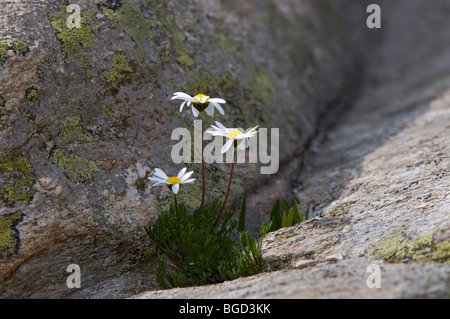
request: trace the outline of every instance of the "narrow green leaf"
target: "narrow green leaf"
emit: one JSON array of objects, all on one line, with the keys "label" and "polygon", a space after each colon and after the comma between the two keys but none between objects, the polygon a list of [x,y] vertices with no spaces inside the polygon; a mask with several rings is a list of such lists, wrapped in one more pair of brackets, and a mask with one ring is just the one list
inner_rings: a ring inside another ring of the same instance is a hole
[{"label": "narrow green leaf", "polygon": [[305,215],[305,219],[308,220],[312,219],[313,215],[313,211],[311,207],[308,207],[308,208]]},{"label": "narrow green leaf", "polygon": [[302,214],[300,214],[298,207],[297,201],[294,201],[293,207],[294,217],[294,224],[302,222],[304,218]]},{"label": "narrow green leaf", "polygon": [[281,198],[281,203],[284,211],[287,212],[290,210],[290,206],[285,199]]},{"label": "narrow green leaf", "polygon": [[287,213],[285,212],[284,212],[282,217],[281,224],[281,228],[287,227],[287,220],[286,222],[287,217]]},{"label": "narrow green leaf", "polygon": [[277,201],[273,207],[272,210],[270,220],[272,223],[272,231],[275,230],[279,229],[281,226],[280,206],[280,200],[277,200]]},{"label": "narrow green leaf", "polygon": [[289,227],[293,225],[294,211],[292,208],[287,214],[286,221],[286,227]]}]

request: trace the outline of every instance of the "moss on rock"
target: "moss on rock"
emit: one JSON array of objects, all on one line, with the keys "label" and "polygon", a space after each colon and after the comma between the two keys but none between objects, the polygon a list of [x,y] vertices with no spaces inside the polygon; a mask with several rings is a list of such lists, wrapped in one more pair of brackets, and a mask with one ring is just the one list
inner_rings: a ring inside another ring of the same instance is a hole
[{"label": "moss on rock", "polygon": [[110,105],[104,105],[102,111],[103,116],[105,119],[109,119],[113,117],[114,115],[114,110],[112,106]]},{"label": "moss on rock", "polygon": [[28,204],[31,200],[35,192],[32,188],[35,181],[34,171],[30,163],[26,157],[20,155],[18,156],[7,155],[7,156],[0,157],[0,173],[5,182],[3,184],[0,188],[0,195],[5,203],[10,205],[14,205],[16,201],[24,201]]},{"label": "moss on rock", "polygon": [[0,258],[5,258],[9,257],[18,251],[19,247],[19,235],[17,229],[15,228],[17,224],[21,221],[23,216],[22,212],[18,211],[17,212],[0,218]]},{"label": "moss on rock", "polygon": [[74,181],[80,183],[85,181],[91,179],[94,172],[99,172],[100,170],[96,165],[95,161],[89,160],[83,157],[77,155],[69,151],[64,148],[57,148],[52,151],[50,159],[53,164],[55,164],[71,177]]},{"label": "moss on rock", "polygon": [[107,19],[118,23],[121,29],[132,36],[137,40],[142,43],[146,40],[149,36],[154,34],[154,29],[157,25],[157,22],[153,19],[147,19],[144,15],[141,10],[125,2],[123,2],[121,6],[115,9],[110,8],[107,6],[102,7],[102,11]]},{"label": "moss on rock", "polygon": [[19,39],[13,39],[11,42],[11,47],[15,53],[24,56],[28,51],[29,53],[29,48],[27,44],[23,41]]},{"label": "moss on rock", "polygon": [[59,135],[64,141],[68,143],[72,143],[78,141],[93,142],[93,137],[89,134],[83,133],[83,128],[81,124],[81,118],[78,114],[77,116],[70,116],[65,118],[60,122],[59,129]]},{"label": "moss on rock", "polygon": [[28,88],[25,94],[25,99],[28,105],[30,106],[34,106],[35,100],[37,100],[39,97],[38,90],[35,88]]},{"label": "moss on rock", "polygon": [[127,73],[129,73],[133,72],[133,70],[129,65],[125,53],[121,52],[117,52],[114,56],[113,58],[113,62],[109,70],[109,72],[105,72],[104,75],[107,82],[112,82],[118,80],[124,79]]},{"label": "moss on rock", "polygon": [[178,26],[175,21],[173,17],[166,8],[164,1],[155,0],[151,0],[151,4],[155,13],[156,17],[161,24],[163,32],[169,39],[173,47],[174,54],[175,58],[181,65],[187,69],[191,68],[195,63],[194,59],[191,58],[188,52],[188,48],[185,42],[186,37],[182,30]]},{"label": "moss on rock", "polygon": [[0,63],[2,63],[6,61],[8,57],[8,50],[13,50],[15,54],[21,55],[24,56],[30,51],[29,46],[23,41],[17,38],[12,38],[14,39],[5,39],[0,41]]},{"label": "moss on rock", "polygon": [[143,60],[144,54],[143,43],[145,43],[148,37],[155,34],[154,30],[158,24],[156,19],[147,19],[140,9],[133,6],[125,2],[121,2],[119,6],[106,5],[102,7],[102,12],[108,20],[116,22],[122,30],[131,36],[137,43],[137,47],[135,51],[135,55],[139,60]]},{"label": "moss on rock", "polygon": [[400,230],[393,234],[386,237],[377,243],[371,246],[367,250],[366,255],[375,255],[389,262],[399,262],[403,260],[411,260],[419,262],[443,262],[450,263],[450,243],[446,241],[438,243],[435,242],[432,231],[430,231],[421,236],[411,239],[405,236],[405,234]]},{"label": "moss on rock", "polygon": [[50,13],[48,16],[52,26],[56,31],[56,35],[62,46],[62,48],[65,54],[65,63],[71,63],[75,62],[87,70],[88,77],[90,77],[90,58],[88,52],[94,45],[95,34],[92,31],[91,26],[87,23],[87,19],[83,16],[83,12],[80,20],[80,28],[69,28],[66,23],[69,15],[66,11],[67,6],[62,6],[60,11]]},{"label": "moss on rock", "polygon": [[4,63],[7,59],[8,55],[8,51],[9,47],[6,41],[5,40],[1,40],[3,41],[0,41],[0,63]]}]

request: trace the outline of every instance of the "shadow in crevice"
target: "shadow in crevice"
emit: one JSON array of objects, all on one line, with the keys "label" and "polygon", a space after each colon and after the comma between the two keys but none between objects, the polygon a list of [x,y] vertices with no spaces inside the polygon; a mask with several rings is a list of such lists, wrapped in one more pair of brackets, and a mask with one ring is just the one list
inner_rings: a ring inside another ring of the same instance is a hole
[{"label": "shadow in crevice", "polygon": [[[356,76],[349,82],[351,97],[343,95],[333,102],[317,124],[316,132],[299,145],[300,151],[281,167],[279,174],[267,184],[261,185],[248,201],[250,219],[252,223],[251,230],[255,233],[268,218],[273,204],[279,197],[284,197],[290,202],[298,198],[302,199],[301,209],[305,210],[307,206],[313,206],[317,215],[325,207],[341,196],[349,181],[361,175],[366,156],[384,144],[428,111],[430,102],[437,96],[450,88],[446,70],[450,70],[450,36],[445,30],[450,29],[450,22],[445,13],[450,11],[450,3],[441,0],[428,4],[419,0],[399,0],[395,1],[378,1],[382,9],[383,17],[382,30],[365,30],[357,39],[360,43],[361,68],[360,73],[364,75],[359,84]],[[422,46],[434,48],[439,54],[435,55]],[[352,172],[349,176],[344,173],[347,169]]]},{"label": "shadow in crevice", "polygon": [[[349,181],[361,175],[367,155],[384,145],[428,111],[432,100],[450,89],[450,76],[446,70],[450,70],[450,53],[449,36],[446,31],[450,26],[446,13],[450,11],[450,3],[443,1],[436,1],[431,5],[418,0],[412,1],[399,0],[395,1],[379,1],[383,10],[382,40],[376,51],[368,52],[365,77],[360,96],[341,118],[335,126],[319,134],[312,142],[306,157],[306,169],[298,181],[297,196],[304,200],[304,205],[311,205],[319,215],[329,204],[341,197],[343,191],[347,189]],[[439,54],[421,48],[422,46],[431,47]],[[355,191],[361,185],[354,185],[350,192]],[[421,20],[420,25],[415,22]]]}]

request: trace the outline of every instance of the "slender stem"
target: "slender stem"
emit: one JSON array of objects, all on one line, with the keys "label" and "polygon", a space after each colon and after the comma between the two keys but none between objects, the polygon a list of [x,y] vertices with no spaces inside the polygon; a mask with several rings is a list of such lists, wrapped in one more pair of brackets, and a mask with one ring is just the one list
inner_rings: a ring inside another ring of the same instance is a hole
[{"label": "slender stem", "polygon": [[[230,190],[233,173],[234,165],[234,153],[236,152],[233,152],[233,159],[230,170],[230,175],[228,184],[225,198],[220,211],[212,227],[211,232],[212,232],[218,222],[219,221],[222,214],[226,205]],[[235,150],[236,149],[232,150],[235,151]]]},{"label": "slender stem", "polygon": [[174,203],[176,211],[176,216],[179,217],[179,209],[178,205],[177,198],[176,194],[174,194]]},{"label": "slender stem", "polygon": [[205,205],[204,204],[205,196],[205,190],[206,186],[205,179],[205,170],[204,151],[204,135],[203,128],[204,130],[203,117],[203,111],[201,114],[201,139],[202,143],[201,147],[202,161],[202,191],[201,206]]}]

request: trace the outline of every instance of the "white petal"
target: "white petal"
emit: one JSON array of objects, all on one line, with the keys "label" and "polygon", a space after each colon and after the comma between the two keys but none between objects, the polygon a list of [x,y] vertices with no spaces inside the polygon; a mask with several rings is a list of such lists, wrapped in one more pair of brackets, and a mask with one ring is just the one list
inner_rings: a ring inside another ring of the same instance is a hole
[{"label": "white petal", "polygon": [[210,104],[205,110],[206,114],[209,116],[213,116],[214,114],[214,108],[213,104]]},{"label": "white petal", "polygon": [[222,154],[227,152],[228,150],[234,142],[234,140],[230,139],[229,138],[223,147],[222,146],[221,152]]},{"label": "white petal", "polygon": [[164,180],[158,177],[148,177],[148,181],[149,180],[157,182],[161,182],[164,181]]},{"label": "white petal", "polygon": [[178,183],[171,186],[173,187],[171,188],[174,194],[177,194],[179,190],[180,186]]},{"label": "white petal", "polygon": [[173,98],[177,98],[178,99],[182,98],[183,99],[192,100],[192,97],[189,95],[183,92],[176,92],[173,94]]},{"label": "white petal", "polygon": [[189,178],[193,173],[193,171],[191,171],[185,174],[181,177],[180,178],[180,182],[183,182]]},{"label": "white petal", "polygon": [[189,179],[185,181],[184,180],[183,184],[193,183],[195,180],[196,179]]},{"label": "white petal", "polygon": [[250,133],[256,130],[256,127],[257,129],[259,125],[257,125],[257,126],[251,129],[247,132],[245,133]]},{"label": "white petal", "polygon": [[166,185],[170,184],[164,181],[160,181],[162,182],[159,182],[155,184],[151,185],[153,186]]},{"label": "white petal", "polygon": [[212,125],[210,126],[212,127],[214,131],[219,132],[219,133],[223,131],[219,130],[221,129],[217,127],[218,126]]},{"label": "white petal", "polygon": [[220,98],[213,98],[209,100],[210,102],[217,103],[226,103],[226,101]]},{"label": "white petal", "polygon": [[249,142],[247,138],[244,138],[240,144],[239,143],[238,147],[240,150],[244,150],[249,146]]},{"label": "white petal", "polygon": [[161,169],[157,168],[155,168],[155,172],[154,174],[158,177],[162,178],[163,180],[167,180],[169,178]]},{"label": "white petal", "polygon": [[224,111],[223,109],[219,104],[211,102],[213,103],[210,104],[213,104],[222,115],[224,115]]},{"label": "white petal", "polygon": [[220,130],[222,132],[226,134],[228,133],[228,131],[226,127],[221,123],[217,121],[215,122],[218,127]]},{"label": "white petal", "polygon": [[181,178],[184,174],[186,172],[187,168],[184,168],[180,170],[177,176],[177,177],[181,179]]},{"label": "white petal", "polygon": [[187,102],[188,101],[185,101],[181,104],[180,109],[180,114],[182,112],[184,107]]},{"label": "white petal", "polygon": [[199,113],[199,112],[193,105],[192,107],[192,112],[194,116],[194,117],[198,117]]}]

